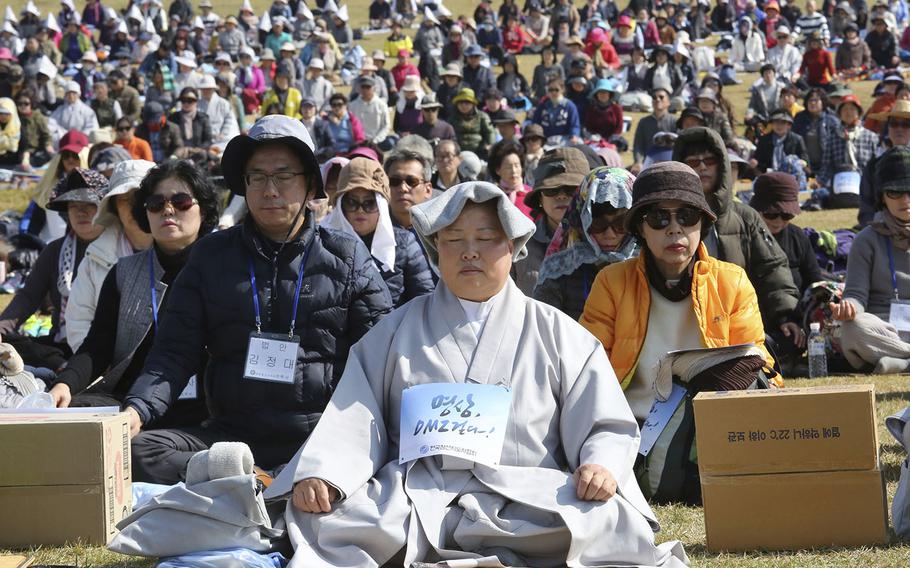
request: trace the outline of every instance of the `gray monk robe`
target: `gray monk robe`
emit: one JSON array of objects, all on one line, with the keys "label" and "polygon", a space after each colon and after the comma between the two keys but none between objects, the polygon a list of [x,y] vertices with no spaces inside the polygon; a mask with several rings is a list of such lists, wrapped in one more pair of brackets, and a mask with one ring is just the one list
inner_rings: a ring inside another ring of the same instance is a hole
[{"label": "gray monk robe", "polygon": [[[497,556],[506,566],[685,566],[689,563],[678,541],[655,546],[653,532],[660,528],[634,478],[632,468],[639,444],[639,431],[601,344],[577,323],[550,306],[528,299],[510,280],[494,301],[478,340],[460,302],[441,281],[433,294],[414,299],[382,320],[351,349],[345,372],[322,418],[308,440],[267,491],[267,499],[289,495],[295,483],[311,476],[323,479],[341,491],[341,498],[327,514],[302,513],[289,500],[284,518],[295,552],[291,567],[372,567],[383,564],[405,548],[405,567],[412,562]],[[505,442],[498,468],[462,461],[462,470],[437,455],[398,465],[399,425],[402,390],[421,383],[468,382],[509,385],[513,394]],[[579,501],[571,472],[586,462],[607,467],[618,481],[619,493],[607,502]]]}]

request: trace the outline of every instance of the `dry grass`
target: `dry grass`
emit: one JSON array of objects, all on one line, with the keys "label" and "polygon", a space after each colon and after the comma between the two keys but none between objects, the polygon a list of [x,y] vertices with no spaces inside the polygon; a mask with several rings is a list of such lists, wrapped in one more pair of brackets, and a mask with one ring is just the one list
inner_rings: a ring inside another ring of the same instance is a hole
[{"label": "dry grass", "polygon": [[[910,566],[910,546],[893,541],[889,546],[843,550],[826,550],[785,553],[714,554],[706,552],[703,513],[701,508],[676,506],[661,506],[654,509],[664,529],[658,536],[659,541],[678,539],[684,543],[695,566],[716,567],[813,567],[871,567],[894,568]],[[881,456],[887,482],[889,497],[894,495],[902,455],[883,428],[883,418],[910,404],[910,388],[907,377],[899,376],[869,377],[833,377],[825,381],[792,380],[787,383],[793,386],[828,384],[853,384],[873,382],[876,386],[878,402],[878,421],[883,443]],[[79,547],[41,548],[34,551],[38,562],[71,564],[81,566],[99,566],[136,568],[156,565],[152,561],[126,558],[97,547]],[[799,225],[827,229],[850,227],[855,221],[855,210],[807,212],[798,218]],[[737,116],[743,117],[748,99],[748,88],[756,78],[756,74],[741,74],[742,84],[725,88],[725,96],[734,102]],[[353,27],[365,25],[369,0],[350,0],[349,5]],[[0,192],[0,211],[11,208],[21,209],[27,201],[20,193]],[[241,4],[240,0],[229,2],[215,0],[215,11],[222,15],[235,13]],[[455,14],[472,12],[474,4],[465,0],[448,0],[446,4]],[[865,82],[851,85],[863,101],[869,101],[873,83]],[[384,39],[383,35],[368,35],[361,44],[368,51],[381,46]],[[521,56],[520,68],[529,77],[538,59],[534,56]],[[41,10],[58,9],[59,5],[52,0],[39,0],[38,5]],[[268,7],[267,0],[253,0],[254,7],[260,12]],[[628,137],[630,142],[636,123],[642,115],[632,113],[633,125]],[[4,306],[8,298],[0,297],[0,306]]]}]

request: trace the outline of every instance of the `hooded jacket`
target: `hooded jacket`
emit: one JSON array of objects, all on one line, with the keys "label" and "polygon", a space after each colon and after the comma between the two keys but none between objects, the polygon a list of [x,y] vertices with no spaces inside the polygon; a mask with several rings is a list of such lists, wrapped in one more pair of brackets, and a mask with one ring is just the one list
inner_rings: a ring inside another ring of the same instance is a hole
[{"label": "hooded jacket", "polygon": [[720,172],[718,188],[707,198],[718,219],[705,241],[711,256],[737,265],[744,269],[756,291],[761,313],[766,329],[777,329],[781,324],[790,321],[798,300],[798,291],[793,281],[786,256],[769,231],[758,213],[746,204],[734,199],[729,158],[723,141],[717,133],[707,128],[698,127],[688,129],[680,133],[673,150],[673,160],[682,161],[686,147],[696,144],[706,145],[723,160]]}]

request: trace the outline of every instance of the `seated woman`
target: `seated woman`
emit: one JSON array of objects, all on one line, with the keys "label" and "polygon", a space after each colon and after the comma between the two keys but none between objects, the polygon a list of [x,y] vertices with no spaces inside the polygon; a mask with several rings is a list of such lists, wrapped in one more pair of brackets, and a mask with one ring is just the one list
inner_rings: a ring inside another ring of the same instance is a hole
[{"label": "seated woman", "polygon": [[86,249],[85,260],[81,267],[79,277],[74,280],[65,316],[68,323],[67,332],[67,342],[74,351],[78,349],[89,330],[106,276],[119,259],[150,247],[153,239],[139,227],[132,215],[132,196],[147,172],[155,166],[153,162],[142,160],[127,160],[116,165],[110,180],[110,189],[102,199],[94,220],[95,224],[104,227],[102,234]]},{"label": "seated woman", "polygon": [[841,348],[849,364],[857,370],[874,366],[873,374],[888,374],[905,372],[910,366],[910,336],[901,321],[910,321],[904,309],[904,303],[910,296],[910,194],[910,172],[905,164],[910,162],[910,149],[903,146],[891,149],[880,157],[876,169],[879,208],[870,224],[856,236],[848,257],[846,282],[842,302],[830,305],[833,317],[841,322]]},{"label": "seated woman", "polygon": [[[211,231],[217,223],[217,200],[211,181],[188,161],[169,161],[150,170],[135,193],[131,208],[140,228],[152,236],[153,248],[119,260],[104,280],[95,316],[85,340],[58,376],[50,392],[58,407],[79,406],[119,406],[140,372],[156,335],[159,319],[165,317],[169,297],[168,288],[180,272],[196,240]],[[197,390],[199,383],[192,381],[179,397],[179,401],[156,426],[198,425],[206,416],[203,397]],[[104,378],[92,384],[99,375]]]},{"label": "seated woman", "polygon": [[655,400],[656,364],[668,351],[752,343],[760,349],[770,369],[774,361],[764,348],[764,332],[755,292],[745,272],[740,267],[711,258],[702,242],[716,218],[704,196],[698,174],[687,165],[677,162],[662,162],[644,171],[634,182],[632,206],[626,216],[625,227],[641,242],[642,250],[638,258],[609,266],[600,272],[595,280],[580,323],[600,339],[610,359],[634,415],[640,423],[646,418]]},{"label": "seated woman", "polygon": [[355,157],[340,169],[337,188],[331,199],[333,210],[323,222],[324,226],[358,236],[371,252],[372,258],[390,291],[393,306],[397,307],[414,298],[431,292],[435,285],[432,273],[421,248],[415,237],[410,231],[393,226],[388,204],[390,197],[389,180],[380,162],[363,157]]},{"label": "seated woman", "polygon": [[[467,182],[411,209],[413,223],[442,279],[433,294],[417,298],[384,318],[352,348],[345,371],[324,414],[301,450],[269,487],[265,497],[289,497],[285,517],[295,552],[290,567],[410,565],[415,562],[493,557],[509,566],[621,565],[684,566],[688,561],[678,541],[655,546],[652,531],[658,526],[631,473],[639,434],[600,343],[575,322],[550,306],[527,299],[509,279],[511,263],[525,255],[524,245],[536,228],[498,188],[486,182]],[[491,385],[509,386],[509,409],[502,441],[487,449],[497,465],[487,465],[426,449],[425,457],[399,459],[402,442],[410,442],[409,429],[402,431],[401,411],[410,386],[431,393],[454,387],[471,394],[489,390]]]},{"label": "seated woman", "polygon": [[[51,242],[43,249],[22,288],[17,292],[12,301],[0,315],[0,329],[4,342],[13,343],[28,365],[57,369],[63,366],[71,352],[66,342],[66,328],[64,314],[72,285],[87,247],[101,234],[105,227],[92,223],[101,200],[108,188],[108,179],[97,172],[81,168],[75,168],[57,183],[47,208],[62,214],[66,222],[67,229],[64,237]],[[44,304],[46,296],[50,298],[52,310],[52,327],[49,336],[32,341],[25,338],[15,339],[19,326]],[[36,349],[34,343],[41,345],[45,349]]]},{"label": "seated woman", "polygon": [[624,168],[599,167],[591,171],[582,182],[550,244],[540,269],[537,285],[534,290],[534,298],[557,308],[576,320],[581,316],[595,277],[604,266],[629,259],[637,254],[637,243],[625,230],[624,217],[632,203],[631,188],[635,178]]}]

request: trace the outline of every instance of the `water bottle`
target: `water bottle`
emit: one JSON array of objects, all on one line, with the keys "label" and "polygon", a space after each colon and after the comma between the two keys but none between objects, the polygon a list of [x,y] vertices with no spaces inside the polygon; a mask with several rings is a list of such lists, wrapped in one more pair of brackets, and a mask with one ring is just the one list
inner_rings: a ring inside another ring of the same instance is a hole
[{"label": "water bottle", "polygon": [[810,332],[808,340],[809,375],[811,379],[819,378],[823,378],[828,375],[827,366],[826,343],[825,337],[821,333],[820,323],[814,322],[810,324]]}]

